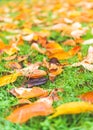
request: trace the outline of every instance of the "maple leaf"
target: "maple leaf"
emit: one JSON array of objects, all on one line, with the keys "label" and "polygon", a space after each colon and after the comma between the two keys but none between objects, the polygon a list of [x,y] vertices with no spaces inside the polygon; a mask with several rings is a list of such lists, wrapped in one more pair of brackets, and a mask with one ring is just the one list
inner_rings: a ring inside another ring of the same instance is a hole
[{"label": "maple leaf", "polygon": [[77,114],[86,112],[93,111],[93,104],[91,104],[87,102],[68,102],[70,103],[66,103],[61,105],[56,108],[55,109],[55,113],[51,116],[48,118],[53,118],[59,116],[59,115],[70,114]]}]

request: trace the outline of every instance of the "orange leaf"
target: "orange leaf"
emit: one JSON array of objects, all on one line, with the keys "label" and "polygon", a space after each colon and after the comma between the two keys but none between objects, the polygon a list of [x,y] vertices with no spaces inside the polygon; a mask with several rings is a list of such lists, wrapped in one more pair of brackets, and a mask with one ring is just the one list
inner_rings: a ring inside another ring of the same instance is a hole
[{"label": "orange leaf", "polygon": [[9,91],[11,93],[18,98],[30,98],[43,96],[47,96],[48,94],[49,93],[45,90],[39,87],[28,88],[24,88],[20,87],[21,88],[15,88]]},{"label": "orange leaf", "polygon": [[37,116],[45,116],[51,114],[53,112],[53,108],[49,105],[43,102],[37,102],[27,105],[25,105],[16,109],[16,111],[15,109],[11,115],[7,117],[7,121],[8,120],[14,123],[24,123],[25,122],[32,117]]},{"label": "orange leaf", "polygon": [[77,53],[80,49],[80,46],[77,46],[73,48],[67,52],[63,51],[64,52],[60,52],[60,51],[56,53],[48,55],[50,59],[51,58],[55,58],[54,57],[60,60],[67,59],[71,58],[72,57],[77,54]]},{"label": "orange leaf", "polygon": [[31,118],[37,116],[45,116],[50,114],[53,113],[53,109],[52,104],[54,100],[58,100],[59,98],[57,94],[58,91],[62,91],[62,89],[54,89],[50,94],[48,97],[42,98],[41,98],[33,103],[30,103],[32,104],[22,106],[14,110],[7,118],[7,120],[8,120],[14,123],[23,123],[30,119]]},{"label": "orange leaf", "polygon": [[53,42],[49,43],[47,43],[46,46],[47,51],[50,55],[53,54],[60,52],[63,53],[61,52],[65,52],[64,51],[61,46],[57,43]]},{"label": "orange leaf", "polygon": [[83,94],[79,96],[79,98],[85,101],[87,101],[93,103],[93,91],[89,92]]}]

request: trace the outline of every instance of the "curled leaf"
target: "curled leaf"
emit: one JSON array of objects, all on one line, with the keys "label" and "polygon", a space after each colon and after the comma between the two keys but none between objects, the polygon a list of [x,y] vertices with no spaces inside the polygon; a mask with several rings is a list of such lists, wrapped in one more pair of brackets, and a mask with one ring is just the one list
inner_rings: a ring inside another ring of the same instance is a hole
[{"label": "curled leaf", "polygon": [[93,105],[87,102],[68,102],[70,103],[66,103],[59,106],[55,109],[55,113],[51,116],[48,118],[53,118],[59,116],[59,115],[70,114],[77,114],[86,112],[93,111]]}]

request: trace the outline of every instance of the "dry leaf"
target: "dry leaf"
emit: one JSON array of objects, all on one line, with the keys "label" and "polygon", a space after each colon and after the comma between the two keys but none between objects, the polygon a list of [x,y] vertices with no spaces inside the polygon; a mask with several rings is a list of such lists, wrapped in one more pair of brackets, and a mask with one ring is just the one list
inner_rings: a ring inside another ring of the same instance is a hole
[{"label": "dry leaf", "polygon": [[28,88],[24,88],[20,87],[21,88],[14,88],[9,91],[9,92],[18,98],[30,98],[43,96],[47,96],[48,94],[49,93],[45,90],[39,87]]},{"label": "dry leaf", "polygon": [[68,59],[72,57],[77,54],[77,53],[80,49],[80,46],[77,46],[73,48],[67,52],[63,51],[64,52],[60,51],[56,53],[52,54],[50,54],[48,55],[50,59],[51,58],[57,58],[59,60]]},{"label": "dry leaf", "polygon": [[70,39],[67,40],[61,44],[72,46],[75,46],[76,44],[76,42],[74,40]]},{"label": "dry leaf", "polygon": [[70,103],[66,103],[59,106],[55,109],[55,113],[51,116],[48,118],[53,118],[59,116],[59,115],[70,114],[77,114],[86,112],[93,111],[93,105],[87,102],[68,102]]},{"label": "dry leaf", "polygon": [[23,105],[25,106],[20,107],[13,111],[14,112],[10,114],[6,119],[14,123],[24,123],[25,122],[32,117],[37,116],[45,116],[50,114],[54,111],[53,110],[52,106],[48,104],[48,103],[44,101],[45,102],[41,101],[43,102],[37,102],[27,105]]},{"label": "dry leaf", "polygon": [[21,69],[22,68],[20,64],[16,62],[10,62],[4,66],[7,68],[16,69]]},{"label": "dry leaf", "polygon": [[60,89],[55,89],[57,90],[53,90],[48,97],[42,98],[41,98],[33,103],[31,104],[22,106],[14,110],[6,119],[14,123],[23,123],[30,119],[31,118],[37,116],[46,116],[52,113],[53,113],[53,109],[52,104],[54,100],[58,100],[59,99],[57,95],[58,90],[59,91],[63,91]]},{"label": "dry leaf", "polygon": [[31,64],[25,68],[17,70],[17,72],[19,72],[24,76],[32,78],[39,78],[45,76],[47,73],[43,70],[39,70],[38,68],[40,67],[41,63],[39,62],[34,63],[36,64]]},{"label": "dry leaf", "polygon": [[47,43],[45,48],[47,49],[47,53],[51,54],[49,55],[54,54],[60,52],[64,52],[64,51],[60,45],[60,44],[53,42],[49,43]]},{"label": "dry leaf", "polygon": [[84,58],[85,59],[80,62],[75,63],[70,66],[72,66],[76,67],[77,66],[81,66],[81,65],[85,68],[90,71],[93,71],[93,64],[92,66],[93,60],[93,47],[91,45],[88,50],[88,55]]},{"label": "dry leaf", "polygon": [[63,67],[56,58],[53,58],[49,60],[51,61],[47,62],[45,58],[43,61],[43,66],[47,68],[48,69],[49,79],[53,82],[57,75],[61,74],[63,70],[62,67]]},{"label": "dry leaf", "polygon": [[19,99],[18,101],[18,105],[27,104],[31,104],[32,102],[27,99]]},{"label": "dry leaf", "polygon": [[28,87],[36,86],[44,84],[48,81],[48,78],[44,77],[40,77],[42,78],[37,78],[33,79],[35,78],[31,78],[24,84],[28,85]]},{"label": "dry leaf", "polygon": [[17,55],[16,54],[11,56],[6,57],[2,58],[7,61],[14,60],[15,59]]},{"label": "dry leaf", "polygon": [[43,49],[39,47],[40,46],[36,43],[34,43],[31,45],[31,49],[33,49],[37,51],[42,54],[45,54],[46,50]]},{"label": "dry leaf", "polygon": [[46,76],[47,72],[46,74],[46,71],[42,70],[36,70],[31,73],[27,75],[27,77],[32,78],[39,78],[45,76]]},{"label": "dry leaf", "polygon": [[91,92],[87,92],[85,93],[80,95],[79,98],[83,100],[88,102],[93,103],[93,91],[89,91]]},{"label": "dry leaf", "polygon": [[12,74],[0,77],[0,87],[8,84],[11,83],[15,82],[18,76],[20,76],[20,73],[14,73]]}]

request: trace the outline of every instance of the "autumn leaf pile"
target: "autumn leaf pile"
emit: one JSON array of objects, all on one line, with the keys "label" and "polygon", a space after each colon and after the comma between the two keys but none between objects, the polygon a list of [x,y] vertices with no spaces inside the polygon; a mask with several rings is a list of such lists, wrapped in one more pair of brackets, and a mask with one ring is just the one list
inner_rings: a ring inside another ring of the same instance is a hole
[{"label": "autumn leaf pile", "polygon": [[[77,114],[82,113],[89,112],[93,113],[93,92],[91,89],[88,91],[79,95],[77,95],[78,101],[74,101],[64,103],[64,100],[61,95],[65,93],[65,88],[57,86],[52,89],[49,85],[50,89],[44,86],[49,82],[54,85],[55,82],[64,71],[65,69],[70,68],[68,69],[74,68],[74,69],[78,68],[79,72],[82,73],[85,71],[93,73],[93,37],[92,39],[93,33],[93,4],[92,0],[74,0],[74,2],[71,0],[57,0],[53,1],[47,0],[39,0],[41,1],[34,0],[30,1],[26,0],[22,0],[21,2],[8,2],[7,5],[2,5],[0,11],[0,62],[4,63],[3,68],[5,69],[1,70],[0,83],[0,87],[6,88],[9,84],[13,87],[7,91],[10,96],[14,96],[18,102],[13,108],[13,110],[4,118],[14,123],[24,123],[30,119],[34,117],[41,116],[47,116],[49,115],[48,119],[51,119],[57,116],[69,114]],[[63,103],[54,107],[53,103],[63,101]],[[24,53],[28,48],[29,52],[23,54],[21,51],[25,45]],[[87,55],[82,51],[85,46],[87,47]],[[17,81],[22,78],[21,84],[18,87]],[[42,58],[38,60],[35,58],[40,55]],[[91,37],[87,37],[88,33],[89,33]],[[75,60],[73,61],[73,57]]]}]

